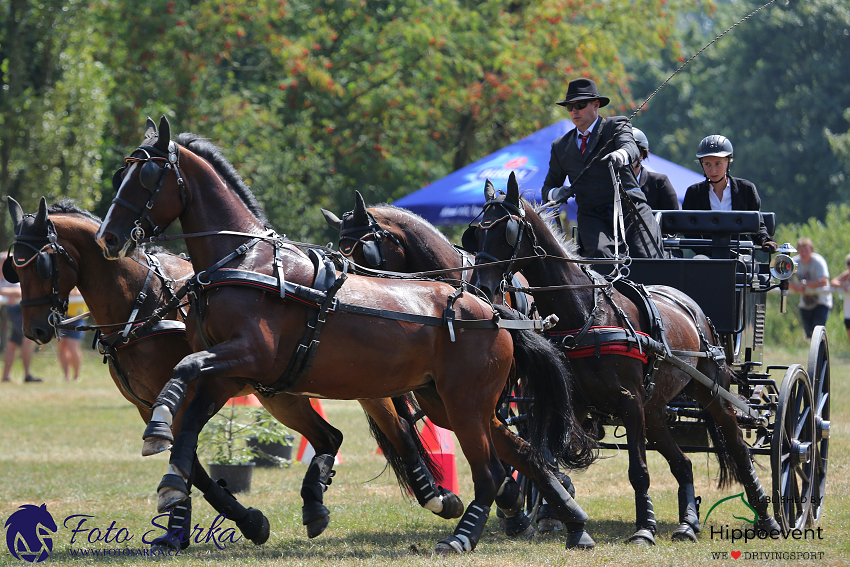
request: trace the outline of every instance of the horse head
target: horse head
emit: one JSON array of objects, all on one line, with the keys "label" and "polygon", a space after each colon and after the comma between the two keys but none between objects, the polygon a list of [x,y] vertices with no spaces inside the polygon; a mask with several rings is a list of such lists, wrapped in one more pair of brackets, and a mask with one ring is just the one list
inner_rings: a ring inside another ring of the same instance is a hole
[{"label": "horse head", "polygon": [[42,345],[52,340],[56,332],[55,327],[67,312],[69,292],[76,286],[79,274],[76,262],[58,240],[55,226],[49,217],[45,197],[40,198],[38,213],[25,215],[20,205],[13,198],[7,197],[8,209],[14,225],[15,238],[11,253],[3,263],[3,275],[10,283],[21,283],[21,305],[23,309],[23,332],[30,339]]},{"label": "horse head", "polygon": [[[398,271],[406,271],[407,261],[401,231],[386,228],[392,222],[376,210],[368,211],[360,191],[355,191],[355,208],[344,214],[341,221],[333,212],[321,209],[326,221],[330,226],[339,230],[339,250],[344,256],[349,257],[357,264],[381,270]],[[381,215],[380,222],[375,215]]]},{"label": "horse head", "polygon": [[158,129],[152,120],[148,117],[142,144],[125,160],[126,165],[117,170],[113,177],[113,185],[116,195],[96,238],[106,258],[115,259],[131,255],[136,246],[144,239],[146,234],[159,235],[181,214],[185,205],[185,196],[183,180],[179,168],[180,148],[171,138],[170,126],[166,117],[162,115]]},{"label": "horse head", "polygon": [[50,513],[46,510],[46,503],[39,506],[26,504],[22,506],[8,518],[5,524],[7,531],[7,544],[10,551],[17,559],[22,559],[32,562],[41,562],[48,557],[53,548],[51,534],[58,531],[58,526]]},{"label": "horse head", "polygon": [[471,224],[462,237],[465,250],[476,253],[476,265],[504,261],[505,263],[475,269],[470,283],[484,292],[491,300],[495,300],[497,295],[501,295],[504,283],[530,261],[528,258],[535,255],[535,240],[534,232],[529,222],[529,217],[534,214],[525,201],[520,198],[518,184],[513,171],[508,180],[505,198],[497,198],[492,184],[488,178],[485,187],[485,195],[486,201],[478,225]]}]

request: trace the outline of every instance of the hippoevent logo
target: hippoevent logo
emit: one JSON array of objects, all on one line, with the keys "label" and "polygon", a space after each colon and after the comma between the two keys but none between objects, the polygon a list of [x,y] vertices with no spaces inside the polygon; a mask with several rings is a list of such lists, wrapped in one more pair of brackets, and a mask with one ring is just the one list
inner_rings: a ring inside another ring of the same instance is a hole
[{"label": "hippoevent logo", "polygon": [[[713,511],[720,505],[726,503],[732,504],[738,499],[752,514],[752,518],[746,516],[732,515],[736,519],[751,524],[753,527],[744,529],[732,527],[727,524],[718,527],[710,525],[710,539],[726,540],[732,543],[743,540],[745,542],[770,539],[819,540],[825,539],[821,527],[804,529],[794,528],[787,530],[767,530],[754,527],[758,521],[758,513],[747,501],[743,492],[722,499],[712,505],[705,517],[704,525],[709,526],[708,521]],[[799,500],[795,498],[794,502],[801,504],[807,503],[806,496],[801,496]],[[765,497],[765,504],[771,504],[771,497]],[[819,500],[815,497],[812,501],[814,505],[819,505]],[[782,497],[782,504],[789,502],[786,498]]]},{"label": "hippoevent logo", "polygon": [[9,517],[5,524],[7,529],[6,538],[8,549],[15,558],[34,563],[41,562],[48,558],[53,548],[52,534],[56,532],[58,528],[56,523],[46,508],[46,503],[40,506],[30,505],[23,505]]}]

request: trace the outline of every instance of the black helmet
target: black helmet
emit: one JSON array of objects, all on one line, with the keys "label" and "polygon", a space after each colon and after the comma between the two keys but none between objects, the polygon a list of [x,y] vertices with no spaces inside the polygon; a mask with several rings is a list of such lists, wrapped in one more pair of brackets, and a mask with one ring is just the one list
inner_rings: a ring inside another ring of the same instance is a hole
[{"label": "black helmet", "polygon": [[726,157],[732,159],[733,153],[733,147],[730,141],[725,137],[721,135],[711,135],[706,137],[700,142],[696,156],[699,159],[709,156]]},{"label": "black helmet", "polygon": [[636,143],[639,149],[643,149],[649,152],[649,144],[648,139],[644,133],[640,129],[633,127],[633,136]]}]

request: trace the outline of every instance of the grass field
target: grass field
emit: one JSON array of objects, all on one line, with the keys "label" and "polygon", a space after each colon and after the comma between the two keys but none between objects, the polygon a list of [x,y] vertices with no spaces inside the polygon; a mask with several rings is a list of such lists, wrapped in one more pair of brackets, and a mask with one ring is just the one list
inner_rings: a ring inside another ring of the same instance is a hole
[{"label": "grass field", "polygon": [[[256,469],[251,493],[239,495],[241,503],[264,510],[271,523],[272,536],[261,548],[242,541],[221,550],[211,543],[194,544],[172,561],[180,565],[429,565],[531,566],[538,565],[699,565],[735,562],[734,558],[714,559],[712,553],[742,551],[741,562],[778,564],[771,559],[751,559],[756,552],[824,552],[817,560],[782,559],[781,564],[850,565],[850,477],[848,473],[850,438],[846,417],[850,416],[850,361],[832,359],[832,430],[826,509],[821,525],[823,540],[733,543],[710,538],[707,525],[698,544],[672,544],[669,538],[677,518],[676,486],[664,460],[654,452],[649,455],[653,499],[659,524],[658,546],[641,550],[621,543],[633,530],[634,500],[627,476],[627,455],[613,453],[584,473],[573,475],[579,502],[592,518],[587,528],[599,544],[594,552],[564,551],[564,538],[556,534],[528,540],[509,540],[499,532],[494,511],[476,552],[462,557],[432,557],[434,543],[452,532],[455,523],[441,520],[400,495],[370,437],[359,405],[354,402],[324,401],[327,417],[346,435],[335,479],[324,499],[332,514],[329,529],[320,537],[309,541],[300,522],[300,484],[306,465],[296,463],[288,469]],[[20,367],[13,374],[16,383],[0,385],[0,521],[4,522],[23,504],[45,505],[59,525],[49,565],[147,564],[151,559],[73,557],[70,549],[144,548],[140,541],[155,515],[155,490],[167,464],[167,456],[140,457],[142,422],[136,410],[119,395],[99,357],[87,353],[81,383],[64,383],[51,345],[37,353],[33,373],[46,378],[43,384],[22,384]],[[71,531],[62,527],[63,519],[74,514],[90,514],[89,525],[104,531],[114,522],[113,534],[122,526],[134,539],[122,544],[70,543]],[[706,455],[693,455],[697,494],[702,496],[702,517],[713,503],[742,489],[718,491],[714,486],[715,464]],[[746,524],[732,517],[746,512],[742,505],[716,508],[710,524],[743,528]],[[765,360],[772,364],[806,363],[807,351],[765,353]],[[193,521],[203,527],[210,526],[216,514],[196,493]],[[464,457],[458,453],[457,462],[463,500],[468,503],[473,493]],[[771,483],[768,459],[760,457],[760,476],[768,490]],[[0,565],[22,565],[0,544]]]}]

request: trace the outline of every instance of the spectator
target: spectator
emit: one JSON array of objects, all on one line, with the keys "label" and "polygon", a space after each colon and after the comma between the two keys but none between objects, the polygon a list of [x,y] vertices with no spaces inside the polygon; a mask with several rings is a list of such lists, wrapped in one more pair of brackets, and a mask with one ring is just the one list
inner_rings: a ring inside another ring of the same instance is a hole
[{"label": "spectator", "polygon": [[[60,336],[58,343],[58,358],[66,381],[77,381],[79,377],[82,360],[82,356],[81,341],[84,335],[84,331],[70,330],[62,330]],[[71,305],[82,304],[82,297],[76,287],[71,292],[69,298]],[[71,370],[73,370],[73,379],[70,375]]]},{"label": "spectator", "polygon": [[833,287],[842,289],[844,293],[844,322],[849,341],[850,339],[850,253],[846,257],[846,263],[847,269],[838,276],[830,281],[830,285]]},{"label": "spectator", "polygon": [[794,278],[790,282],[791,291],[802,294],[799,305],[802,323],[807,338],[811,338],[814,328],[819,325],[825,326],[832,306],[832,294],[827,290],[830,283],[827,263],[822,256],[814,252],[814,243],[809,237],[801,237],[797,243],[798,256],[792,258],[797,265],[797,271]]},{"label": "spectator", "polygon": [[[30,383],[43,382],[40,378],[33,377],[30,372],[30,367],[36,344],[23,336],[22,325],[22,309],[19,303],[21,299],[20,285],[10,283],[0,275],[0,294],[7,304],[7,311],[11,328],[10,336],[5,350],[2,383],[11,383],[10,373],[19,347],[25,376],[24,383]],[[8,253],[4,252],[0,254],[0,266],[6,259]]]}]

